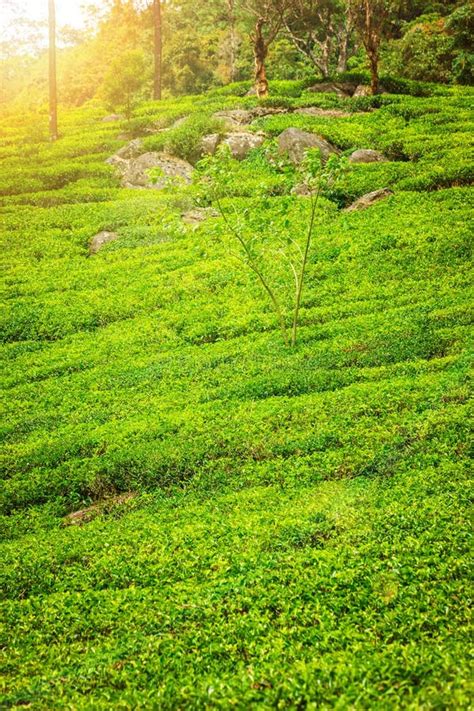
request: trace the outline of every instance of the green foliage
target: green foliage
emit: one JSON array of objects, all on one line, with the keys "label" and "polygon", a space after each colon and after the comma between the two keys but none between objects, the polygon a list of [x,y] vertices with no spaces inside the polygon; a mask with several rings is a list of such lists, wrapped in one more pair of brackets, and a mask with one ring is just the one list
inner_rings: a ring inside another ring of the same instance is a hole
[{"label": "green foliage", "polygon": [[164,150],[172,154],[194,163],[198,161],[202,154],[202,140],[205,135],[212,134],[219,134],[223,135],[225,133],[223,121],[211,117],[204,114],[194,115],[187,117],[175,127],[166,132],[149,137],[144,139],[144,145],[148,150],[157,151]]},{"label": "green foliage", "polygon": [[[225,220],[211,215],[197,227],[183,223],[182,212],[209,204],[208,190],[198,183],[172,192],[121,189],[105,158],[117,151],[122,124],[104,124],[96,107],[62,113],[63,137],[53,145],[32,129],[39,117],[24,113],[0,122],[2,171],[0,213],[4,294],[2,316],[2,487],[0,497],[2,658],[0,706],[65,709],[194,708],[470,708],[469,581],[470,373],[472,342],[472,90],[439,86],[431,96],[385,95],[359,113],[353,100],[301,92],[298,83],[287,105],[346,109],[347,118],[291,114],[266,117],[251,125],[268,133],[266,143],[241,163],[226,157],[218,194],[225,211],[251,236],[280,300],[295,296],[277,242],[306,236],[310,198],[293,194],[301,175],[278,154],[271,140],[291,124],[325,136],[348,154],[358,147],[384,150],[390,162],[355,166],[320,197],[299,314],[298,348],[285,348],[275,314],[254,278],[231,255]],[[133,112],[143,130],[167,129],[186,115],[183,142],[193,120],[221,109],[257,106],[239,92],[144,103]],[[345,212],[339,208],[367,190],[391,186],[395,195],[365,211]],[[117,232],[118,240],[89,256],[89,239],[103,229]],[[88,508],[79,526],[64,516]],[[305,179],[321,175],[312,155]]]},{"label": "green foliage", "polygon": [[106,105],[111,109],[123,111],[128,119],[131,115],[132,111],[144,93],[144,89],[146,82],[147,65],[144,54],[138,50],[134,50],[122,55],[119,55],[110,68],[109,72],[105,78],[102,92]]},{"label": "green foliage", "polygon": [[[296,347],[301,302],[313,235],[316,227],[318,203],[321,196],[330,193],[342,174],[347,171],[348,165],[344,159],[334,155],[329,158],[326,164],[322,164],[319,150],[309,150],[299,172],[300,182],[309,195],[309,205],[307,224],[303,226],[303,234],[298,235],[301,225],[292,224],[289,200],[280,201],[278,220],[268,220],[266,202],[257,203],[243,210],[239,207],[229,212],[224,205],[223,199],[232,197],[232,186],[227,178],[232,171],[233,163],[229,147],[222,143],[214,156],[207,157],[201,161],[199,167],[202,172],[200,184],[204,191],[204,199],[217,207],[230,237],[238,243],[239,257],[253,273],[272,305],[278,318],[283,339],[285,345]],[[290,306],[292,321],[290,334],[286,314],[286,307],[272,284],[273,270],[281,272],[288,269],[289,283],[295,287]],[[291,173],[289,166],[283,158],[267,152],[265,157],[283,172]],[[270,272],[266,273],[266,263],[270,264]]]},{"label": "green foliage", "polygon": [[387,53],[385,63],[391,72],[413,79],[432,82],[448,82],[455,81],[465,84],[472,84],[474,59],[472,51],[472,39],[474,31],[474,10],[471,2],[460,6],[447,18],[435,15],[422,16],[409,24],[401,39],[393,42]]}]

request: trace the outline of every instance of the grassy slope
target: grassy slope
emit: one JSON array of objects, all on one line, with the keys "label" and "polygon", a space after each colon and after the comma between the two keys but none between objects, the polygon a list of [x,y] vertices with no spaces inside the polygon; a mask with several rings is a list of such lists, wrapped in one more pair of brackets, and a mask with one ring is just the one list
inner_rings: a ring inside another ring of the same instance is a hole
[{"label": "grassy slope", "polygon": [[[468,513],[469,217],[472,213],[469,90],[447,91],[425,99],[390,95],[376,111],[339,119],[293,116],[262,118],[256,126],[273,135],[292,124],[320,132],[342,148],[379,147],[398,161],[357,168],[333,197],[339,205],[371,189],[391,185],[395,196],[363,213],[342,213],[326,201],[319,214],[299,347],[291,352],[283,347],[274,317],[253,280],[230,255],[220,219],[194,230],[183,225],[179,214],[193,200],[193,188],[175,196],[120,190],[104,159],[119,146],[117,125],[102,124],[94,109],[72,112],[63,120],[64,136],[54,147],[41,143],[28,118],[3,121],[1,194],[5,277],[3,332],[5,403],[3,462],[4,484],[1,500],[4,685],[1,705],[40,708],[249,708],[468,708]],[[261,151],[238,166],[229,178],[237,208],[255,204],[273,230],[292,178],[270,167]],[[191,112],[201,115],[200,129],[174,129],[165,140],[189,156],[212,110],[254,102],[218,92],[211,96],[143,106],[134,121],[137,129],[157,120],[164,126]],[[139,495],[124,505],[104,505],[99,515],[82,527],[63,527],[63,515],[126,490]],[[122,238],[88,259],[88,239],[100,229],[116,229]],[[296,91],[291,105],[339,106],[343,100]],[[296,234],[305,226],[306,200],[293,198],[290,216]],[[255,189],[271,198],[264,203],[251,197]],[[163,141],[163,137],[147,139],[150,148]]]}]

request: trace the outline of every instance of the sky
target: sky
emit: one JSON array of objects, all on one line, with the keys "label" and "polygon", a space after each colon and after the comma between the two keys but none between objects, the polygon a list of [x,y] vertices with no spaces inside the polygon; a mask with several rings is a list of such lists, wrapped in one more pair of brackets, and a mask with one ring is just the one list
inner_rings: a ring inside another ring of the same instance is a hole
[{"label": "sky", "polygon": [[[0,0],[0,58],[14,53],[19,49],[21,53],[30,48],[34,52],[47,46],[48,36],[47,26],[48,12],[48,0]],[[65,35],[61,32],[61,28],[66,26],[76,29],[82,29],[86,21],[87,14],[84,8],[91,5],[91,0],[55,0],[58,32],[58,46],[62,46]],[[42,26],[31,26],[24,21],[44,22]],[[96,6],[102,3],[94,2]]]},{"label": "sky", "polygon": [[[48,0],[0,0],[1,25],[11,24],[13,18],[12,7],[17,9],[19,15],[28,17],[33,20],[42,20],[47,19],[48,11]],[[83,14],[81,7],[84,3],[80,0],[56,0],[57,21],[59,25],[70,25],[76,27],[82,26]]]}]

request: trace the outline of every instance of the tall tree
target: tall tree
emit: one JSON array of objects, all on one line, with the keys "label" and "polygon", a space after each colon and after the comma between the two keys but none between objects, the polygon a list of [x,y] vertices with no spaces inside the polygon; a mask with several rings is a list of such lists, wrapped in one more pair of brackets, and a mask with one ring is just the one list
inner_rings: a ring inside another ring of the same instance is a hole
[{"label": "tall tree", "polygon": [[371,75],[371,90],[373,95],[377,94],[379,87],[379,71],[380,49],[383,37],[387,28],[391,7],[393,3],[389,0],[350,0],[355,24],[365,49],[369,64]]},{"label": "tall tree", "polygon": [[317,68],[324,78],[328,77],[334,65],[340,71],[346,71],[353,30],[353,23],[351,7],[347,0],[294,0],[290,3],[285,16],[285,29],[289,39],[300,53],[304,55]]},{"label": "tall tree", "polygon": [[269,87],[266,70],[266,62],[270,46],[278,36],[284,24],[285,14],[293,0],[250,0],[244,3],[245,10],[255,18],[254,31],[250,34],[255,64],[254,80],[256,93],[259,98],[266,98],[269,94]]},{"label": "tall tree", "polygon": [[227,8],[227,17],[229,29],[229,77],[232,83],[236,80],[237,72],[237,59],[238,43],[237,28],[236,13],[235,0],[226,0]]},{"label": "tall tree", "polygon": [[161,0],[153,0],[154,35],[154,100],[161,100],[162,96],[162,66],[163,56],[162,17],[162,13]]},{"label": "tall tree", "polygon": [[48,0],[49,20],[49,89],[50,111],[50,136],[52,141],[56,141],[58,137],[57,99],[57,77],[56,54],[56,23],[55,0]]}]

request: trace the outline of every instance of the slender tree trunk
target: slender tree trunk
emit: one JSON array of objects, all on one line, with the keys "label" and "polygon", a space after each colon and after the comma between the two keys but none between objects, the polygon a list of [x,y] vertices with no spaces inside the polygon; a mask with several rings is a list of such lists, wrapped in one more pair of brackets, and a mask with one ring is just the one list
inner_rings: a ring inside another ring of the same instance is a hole
[{"label": "slender tree trunk", "polygon": [[347,67],[349,50],[349,33],[345,27],[340,35],[338,45],[339,49],[338,54],[337,68],[337,72],[340,73],[347,71]]},{"label": "slender tree trunk", "polygon": [[57,99],[57,78],[56,55],[56,23],[55,0],[48,0],[49,18],[49,91],[50,113],[49,117],[50,137],[52,141],[56,141],[58,137]]},{"label": "slender tree trunk", "polygon": [[347,66],[351,48],[351,40],[353,36],[354,24],[354,19],[351,4],[347,3],[345,14],[344,22],[338,35],[338,45],[339,49],[338,53],[337,72],[340,73],[347,71]]},{"label": "slender tree trunk", "polygon": [[230,43],[229,50],[229,78],[231,82],[235,82],[237,77],[237,54],[238,46],[235,11],[235,0],[227,0],[229,29],[229,39]]},{"label": "slender tree trunk", "polygon": [[378,65],[379,61],[378,52],[373,50],[369,52],[369,57],[371,77],[371,91],[372,95],[377,95],[379,88],[379,80]]},{"label": "slender tree trunk", "polygon": [[373,9],[369,0],[365,0],[365,22],[364,43],[369,61],[371,76],[371,91],[372,95],[377,95],[379,87],[379,75],[378,71],[379,57],[380,34],[376,28],[373,15]]},{"label": "slender tree trunk", "polygon": [[263,27],[266,21],[260,17],[256,24],[254,40],[255,75],[255,88],[258,98],[266,98],[269,94],[269,86],[266,74],[266,68],[265,63],[268,52],[268,48],[263,35]]},{"label": "slender tree trunk", "polygon": [[162,96],[162,54],[163,50],[162,33],[162,21],[161,0],[154,0],[153,5],[154,27],[154,100],[161,100]]},{"label": "slender tree trunk", "polygon": [[322,49],[321,56],[320,65],[324,80],[328,78],[330,73],[330,68],[331,46],[331,40],[328,36],[323,43],[321,49]]}]

